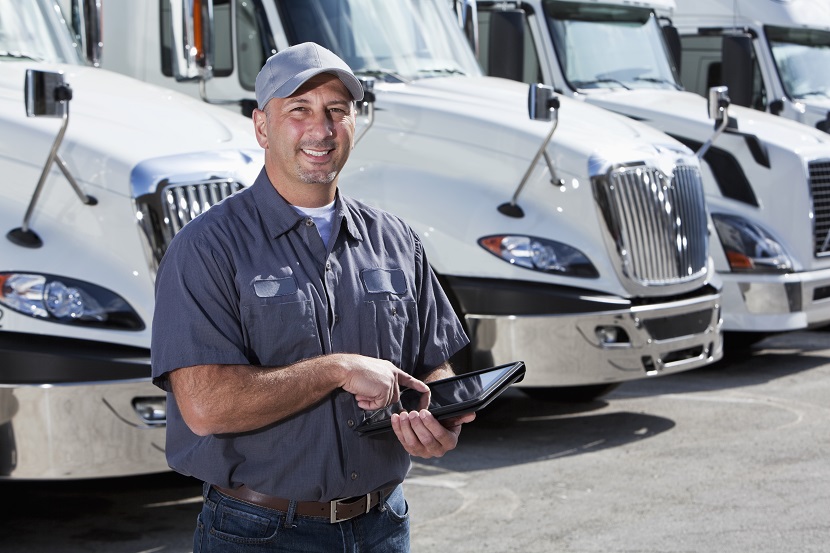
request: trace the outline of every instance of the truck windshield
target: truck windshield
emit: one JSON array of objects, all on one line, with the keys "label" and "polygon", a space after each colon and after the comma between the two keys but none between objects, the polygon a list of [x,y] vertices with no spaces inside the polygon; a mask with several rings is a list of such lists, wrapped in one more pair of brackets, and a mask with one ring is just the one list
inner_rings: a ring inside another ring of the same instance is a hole
[{"label": "truck windshield", "polygon": [[379,81],[397,82],[448,75],[480,75],[481,71],[471,50],[453,19],[453,13],[447,0],[276,0],[290,42],[294,44],[309,41],[318,43],[338,54],[359,75],[375,76]]},{"label": "truck windshield", "polygon": [[770,26],[766,26],[765,31],[780,78],[787,94],[793,99],[808,99],[812,97],[830,98],[830,32],[811,29],[801,29]]},{"label": "truck windshield", "polygon": [[559,62],[566,79],[574,89],[622,88],[626,89],[643,88],[680,88],[666,49],[658,21],[650,9],[630,7],[554,1],[544,1],[545,16]]},{"label": "truck windshield", "polygon": [[7,61],[11,59],[33,60],[46,62],[79,64],[83,63],[80,52],[72,41],[69,29],[60,15],[60,11],[55,0],[0,0],[0,59]]}]

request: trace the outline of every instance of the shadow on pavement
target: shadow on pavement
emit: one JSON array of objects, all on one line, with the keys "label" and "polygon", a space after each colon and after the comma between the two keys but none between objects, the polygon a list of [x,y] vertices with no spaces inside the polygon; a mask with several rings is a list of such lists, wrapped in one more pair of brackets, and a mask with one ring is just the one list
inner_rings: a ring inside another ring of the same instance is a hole
[{"label": "shadow on pavement", "polygon": [[61,481],[0,481],[0,494],[5,500],[0,508],[0,552],[96,552],[119,553],[191,551],[196,518],[201,508],[201,484],[195,480],[171,472],[135,477]]},{"label": "shadow on pavement", "polygon": [[509,390],[477,414],[476,421],[464,426],[461,439],[456,450],[442,458],[431,460],[418,459],[418,465],[432,465],[460,472],[489,469],[581,454],[625,445],[655,436],[673,428],[676,424],[668,418],[639,413],[623,412],[593,414],[590,412],[608,406],[603,400],[584,404],[567,404],[549,403],[531,399],[516,390]]}]

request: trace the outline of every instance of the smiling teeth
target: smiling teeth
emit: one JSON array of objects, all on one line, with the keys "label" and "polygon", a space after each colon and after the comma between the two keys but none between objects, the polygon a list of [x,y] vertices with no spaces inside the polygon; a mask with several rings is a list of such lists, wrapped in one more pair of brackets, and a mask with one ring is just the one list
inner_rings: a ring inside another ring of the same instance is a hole
[{"label": "smiling teeth", "polygon": [[303,151],[307,154],[316,157],[322,157],[329,153],[327,152],[329,151],[322,151],[308,150],[304,149]]}]

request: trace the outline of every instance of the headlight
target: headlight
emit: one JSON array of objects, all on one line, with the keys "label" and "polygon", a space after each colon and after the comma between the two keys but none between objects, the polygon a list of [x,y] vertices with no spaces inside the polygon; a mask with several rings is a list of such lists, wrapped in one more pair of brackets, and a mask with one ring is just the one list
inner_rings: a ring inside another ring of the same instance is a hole
[{"label": "headlight", "polygon": [[784,273],[793,271],[793,262],[780,243],[761,227],[741,217],[722,214],[712,214],[713,221],[730,266],[731,270],[737,272],[761,272]]},{"label": "headlight", "polygon": [[578,250],[565,244],[545,239],[518,235],[498,235],[480,238],[478,243],[489,252],[510,263],[527,269],[566,276],[586,278],[597,278],[599,273],[585,255]]},{"label": "headlight", "polygon": [[13,310],[35,318],[61,323],[85,326],[93,326],[123,330],[143,330],[145,326],[142,320],[126,301],[111,291],[90,283],[49,275],[21,273],[0,273],[0,304]]}]

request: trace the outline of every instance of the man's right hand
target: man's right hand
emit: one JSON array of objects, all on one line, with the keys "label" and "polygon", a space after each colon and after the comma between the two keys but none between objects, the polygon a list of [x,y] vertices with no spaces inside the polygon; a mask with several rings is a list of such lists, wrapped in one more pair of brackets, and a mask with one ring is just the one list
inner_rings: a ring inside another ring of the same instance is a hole
[{"label": "man's right hand", "polygon": [[345,354],[342,366],[344,370],[343,382],[341,386],[344,390],[354,395],[360,408],[366,410],[373,410],[383,408],[398,401],[401,387],[407,387],[422,392],[430,392],[426,384],[384,360],[357,355]]}]

